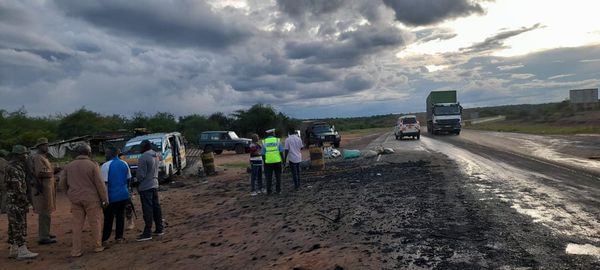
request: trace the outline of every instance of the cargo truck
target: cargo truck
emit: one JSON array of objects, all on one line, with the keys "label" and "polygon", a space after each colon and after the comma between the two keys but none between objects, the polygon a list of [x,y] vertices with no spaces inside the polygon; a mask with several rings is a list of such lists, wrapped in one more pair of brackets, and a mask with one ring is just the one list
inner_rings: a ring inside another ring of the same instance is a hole
[{"label": "cargo truck", "polygon": [[427,117],[427,124],[428,132],[435,135],[442,133],[446,133],[459,135],[461,131],[461,119],[462,107],[457,101],[457,92],[453,89],[448,91],[432,91],[426,99]]}]

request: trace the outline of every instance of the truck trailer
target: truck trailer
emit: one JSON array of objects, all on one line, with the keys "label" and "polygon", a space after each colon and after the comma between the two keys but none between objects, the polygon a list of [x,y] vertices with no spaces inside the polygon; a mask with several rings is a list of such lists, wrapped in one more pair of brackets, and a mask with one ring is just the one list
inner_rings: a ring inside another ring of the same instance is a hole
[{"label": "truck trailer", "polygon": [[426,100],[427,116],[427,124],[428,132],[435,135],[442,133],[454,134],[459,135],[461,130],[461,122],[462,107],[457,100],[457,90],[450,90],[448,91],[431,91]]}]

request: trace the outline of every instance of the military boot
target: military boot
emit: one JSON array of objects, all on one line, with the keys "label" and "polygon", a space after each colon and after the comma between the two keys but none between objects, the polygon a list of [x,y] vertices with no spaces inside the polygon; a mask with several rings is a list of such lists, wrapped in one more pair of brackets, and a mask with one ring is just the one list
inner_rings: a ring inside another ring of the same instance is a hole
[{"label": "military boot", "polygon": [[38,256],[38,253],[34,253],[28,250],[27,246],[25,245],[23,245],[18,248],[18,250],[17,259],[19,260],[32,259]]},{"label": "military boot", "polygon": [[18,254],[18,246],[13,244],[13,245],[10,246],[9,254],[9,258],[16,258]]}]

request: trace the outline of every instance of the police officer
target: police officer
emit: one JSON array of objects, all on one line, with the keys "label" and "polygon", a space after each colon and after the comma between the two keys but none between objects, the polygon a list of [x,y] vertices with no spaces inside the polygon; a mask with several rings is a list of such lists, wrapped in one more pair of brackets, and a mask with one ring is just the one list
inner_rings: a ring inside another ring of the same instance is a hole
[{"label": "police officer", "polygon": [[27,187],[25,165],[29,151],[25,146],[19,145],[15,145],[12,150],[10,163],[5,176],[7,191],[7,213],[9,225],[8,232],[8,241],[10,245],[9,257],[21,260],[34,258],[38,256],[38,253],[34,253],[28,250],[26,245],[27,215],[29,208],[29,203],[27,193]]},{"label": "police officer", "polygon": [[56,243],[56,236],[50,233],[51,223],[51,214],[55,211],[56,205],[56,184],[54,176],[54,169],[47,156],[49,148],[48,147],[48,138],[39,138],[35,146],[33,147],[37,148],[37,153],[31,156],[29,162],[30,162],[29,167],[31,174],[36,184],[33,184],[33,200],[34,212],[38,214],[38,243],[42,245]]},{"label": "police officer", "polygon": [[266,130],[267,136],[263,141],[263,147],[261,151],[264,161],[264,167],[266,182],[267,190],[267,194],[272,194],[272,178],[274,172],[276,180],[275,187],[275,191],[278,195],[281,191],[281,180],[282,168],[283,156],[284,148],[280,141],[280,139],[275,136],[275,129]]},{"label": "police officer", "polygon": [[8,151],[1,149],[0,150],[0,213],[4,214],[5,212],[6,214],[6,193],[5,176],[6,170],[8,166],[8,161],[5,159],[9,153]]}]

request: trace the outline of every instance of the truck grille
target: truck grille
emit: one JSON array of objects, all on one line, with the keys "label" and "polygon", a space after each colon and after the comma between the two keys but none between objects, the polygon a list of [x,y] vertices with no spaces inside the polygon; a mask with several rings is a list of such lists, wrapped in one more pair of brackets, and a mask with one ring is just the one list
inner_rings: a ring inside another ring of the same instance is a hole
[{"label": "truck grille", "polygon": [[335,141],[335,135],[327,135],[326,137],[325,135],[325,140],[328,141]]},{"label": "truck grille", "polygon": [[437,120],[437,124],[444,125],[452,125],[457,124],[459,123],[459,119],[439,119],[441,120]]}]

